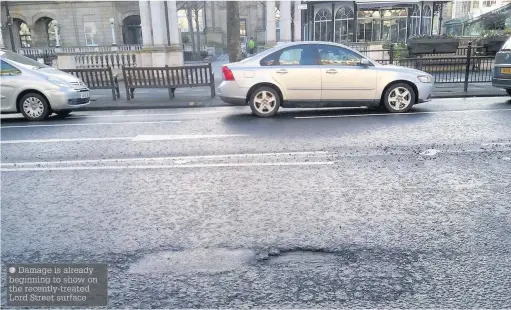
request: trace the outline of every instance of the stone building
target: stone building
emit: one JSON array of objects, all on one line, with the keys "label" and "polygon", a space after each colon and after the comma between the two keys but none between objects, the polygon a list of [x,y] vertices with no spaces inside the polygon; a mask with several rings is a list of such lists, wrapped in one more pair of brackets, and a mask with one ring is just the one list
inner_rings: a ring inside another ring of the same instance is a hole
[{"label": "stone building", "polygon": [[[0,43],[7,48],[35,57],[37,53],[69,55],[74,54],[94,53],[95,57],[103,53],[131,52],[133,57],[137,54],[137,65],[175,65],[184,63],[183,52],[190,49],[190,41],[195,41],[203,50],[206,46],[218,52],[227,46],[227,22],[226,1],[139,1],[1,1],[1,29]],[[313,40],[356,43],[393,42],[405,42],[411,35],[440,33],[442,24],[452,16],[452,3],[448,1],[421,1],[417,0],[397,1],[367,0],[345,1],[305,1],[272,0],[268,1],[240,1],[240,36],[245,38],[254,37],[258,45],[272,46],[280,41]],[[73,67],[77,64],[65,62],[59,66]],[[199,31],[190,37],[190,27]],[[192,16],[191,23],[187,16]]]}]

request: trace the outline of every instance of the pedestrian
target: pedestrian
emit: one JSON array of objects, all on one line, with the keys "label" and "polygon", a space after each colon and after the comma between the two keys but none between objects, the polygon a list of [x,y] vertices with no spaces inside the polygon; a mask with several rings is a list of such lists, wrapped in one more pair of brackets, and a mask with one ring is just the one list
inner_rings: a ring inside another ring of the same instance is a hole
[{"label": "pedestrian", "polygon": [[253,38],[254,37],[251,37],[249,42],[248,44],[249,48],[249,52],[252,56],[254,54],[255,42]]}]

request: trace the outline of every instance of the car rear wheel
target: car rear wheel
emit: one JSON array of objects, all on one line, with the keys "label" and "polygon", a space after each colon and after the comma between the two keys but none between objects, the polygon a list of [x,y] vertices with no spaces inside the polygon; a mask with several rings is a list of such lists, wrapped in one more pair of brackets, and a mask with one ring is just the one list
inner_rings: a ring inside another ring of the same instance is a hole
[{"label": "car rear wheel", "polygon": [[407,84],[403,83],[397,83],[390,86],[387,90],[384,95],[383,102],[384,106],[388,112],[395,113],[403,113],[409,111],[413,105],[416,99],[416,95],[414,90]]},{"label": "car rear wheel", "polygon": [[280,98],[277,92],[273,88],[269,87],[259,87],[253,92],[249,101],[249,104],[253,114],[259,117],[269,117],[274,116],[277,112],[280,106]]},{"label": "car rear wheel", "polygon": [[64,118],[70,115],[72,111],[73,110],[58,110],[60,111],[55,111],[55,112],[59,117]]},{"label": "car rear wheel", "polygon": [[511,96],[511,89],[506,89],[507,94]]},{"label": "car rear wheel", "polygon": [[21,98],[19,103],[21,112],[26,119],[32,121],[38,121],[46,119],[49,115],[51,109],[49,104],[45,98],[41,95],[37,93],[28,93]]}]

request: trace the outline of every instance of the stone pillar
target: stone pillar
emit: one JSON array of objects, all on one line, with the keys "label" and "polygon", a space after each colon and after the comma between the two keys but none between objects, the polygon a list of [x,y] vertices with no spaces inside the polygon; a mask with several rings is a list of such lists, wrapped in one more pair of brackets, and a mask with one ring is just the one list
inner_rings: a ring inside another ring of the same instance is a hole
[{"label": "stone pillar", "polygon": [[298,7],[301,3],[301,1],[294,1],[294,20],[293,18],[294,26],[294,41],[302,41],[302,19],[301,21],[302,11]]},{"label": "stone pillar", "polygon": [[170,43],[171,46],[175,46],[180,47],[180,35],[178,23],[177,12],[176,1],[168,1],[167,4],[169,21],[169,25]]},{"label": "stone pillar", "polygon": [[151,46],[153,45],[152,34],[152,29],[150,12],[149,7],[149,1],[145,0],[140,0],[139,3],[139,7],[141,23],[141,27],[143,43],[143,46]]},{"label": "stone pillar", "polygon": [[280,41],[287,42],[291,41],[291,1],[287,0],[281,0],[280,3]]},{"label": "stone pillar", "polygon": [[[161,46],[166,45],[166,29],[165,24],[166,26],[164,7],[164,1],[150,1],[150,10],[152,30],[153,40],[153,46]],[[169,16],[169,19],[172,20],[172,17]]]},{"label": "stone pillar", "polygon": [[[0,29],[0,48],[5,48],[6,46],[4,45],[3,36],[3,29]],[[1,26],[4,21],[3,20],[3,16],[1,16],[0,23]]]},{"label": "stone pillar", "polygon": [[[275,10],[275,2],[274,0],[270,0],[266,2],[266,45],[268,46],[272,46],[276,44],[276,31]],[[282,17],[282,12],[281,14],[281,19]]]}]

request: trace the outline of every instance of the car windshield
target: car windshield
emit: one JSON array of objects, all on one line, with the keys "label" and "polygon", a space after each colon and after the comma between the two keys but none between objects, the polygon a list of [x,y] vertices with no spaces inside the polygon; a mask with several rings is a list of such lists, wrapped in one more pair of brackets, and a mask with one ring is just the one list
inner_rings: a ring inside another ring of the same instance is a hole
[{"label": "car windshield", "polygon": [[503,45],[501,50],[504,51],[504,50],[508,51],[511,50],[511,37],[503,44],[505,45]]},{"label": "car windshield", "polygon": [[35,67],[36,69],[49,68],[49,67],[39,62],[32,59],[19,54],[15,53],[11,51],[0,51],[0,56],[5,59],[18,63],[25,66]]}]

